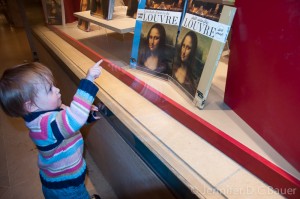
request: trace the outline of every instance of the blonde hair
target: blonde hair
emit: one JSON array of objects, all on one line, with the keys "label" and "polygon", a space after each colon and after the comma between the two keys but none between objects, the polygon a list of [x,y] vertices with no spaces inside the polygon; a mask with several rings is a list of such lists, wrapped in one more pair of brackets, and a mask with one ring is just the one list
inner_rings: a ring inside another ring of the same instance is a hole
[{"label": "blonde hair", "polygon": [[40,63],[36,62],[32,62],[15,66],[4,71],[4,72],[0,80],[0,103],[3,110],[7,115],[15,117],[22,117],[29,113],[24,104],[29,101],[33,103],[37,94],[38,89],[37,84],[53,84],[54,80],[52,72],[47,67]]}]

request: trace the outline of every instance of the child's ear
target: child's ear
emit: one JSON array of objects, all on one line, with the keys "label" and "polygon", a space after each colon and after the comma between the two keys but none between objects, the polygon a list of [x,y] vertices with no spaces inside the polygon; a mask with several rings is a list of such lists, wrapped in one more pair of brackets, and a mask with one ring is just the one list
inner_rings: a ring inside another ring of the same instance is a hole
[{"label": "child's ear", "polygon": [[28,100],[30,101],[26,101],[24,104],[24,109],[28,112],[34,112],[37,108],[35,104],[33,103],[31,102],[33,101]]}]

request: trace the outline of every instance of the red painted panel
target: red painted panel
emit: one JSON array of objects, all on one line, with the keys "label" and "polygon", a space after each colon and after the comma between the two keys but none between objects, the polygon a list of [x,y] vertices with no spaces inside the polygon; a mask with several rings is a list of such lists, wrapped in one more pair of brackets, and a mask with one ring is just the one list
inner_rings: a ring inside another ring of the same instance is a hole
[{"label": "red painted panel", "polygon": [[300,172],[300,149],[299,145],[300,141],[300,82],[300,0],[276,0],[268,1],[254,0],[248,1],[236,0],[237,13],[232,27],[231,52],[229,63],[226,87],[225,92],[225,102],[258,133]]}]

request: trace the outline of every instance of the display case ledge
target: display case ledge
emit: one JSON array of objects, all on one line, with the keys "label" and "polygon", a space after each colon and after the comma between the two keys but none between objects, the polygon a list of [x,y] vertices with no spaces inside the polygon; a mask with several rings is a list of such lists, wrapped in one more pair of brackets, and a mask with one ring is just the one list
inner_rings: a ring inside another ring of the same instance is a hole
[{"label": "display case ledge", "polygon": [[[104,59],[103,74],[96,82],[101,91],[96,95],[132,132],[150,150],[184,183],[200,198],[218,198],[235,197],[242,198],[248,195],[259,197],[263,194],[267,198],[281,198],[280,193],[289,198],[299,198],[299,177],[297,172],[292,174],[265,157],[220,130],[219,125],[207,122],[205,116],[196,114],[200,110],[184,107],[150,86],[127,71],[115,65],[91,49],[70,36],[58,27],[51,26],[47,27],[41,26],[34,28],[34,33],[50,47],[78,78],[85,77],[88,67],[100,59]],[[233,112],[225,112],[235,123],[238,118],[230,116]],[[206,110],[212,112],[218,112],[215,110]],[[274,187],[272,191],[269,186]]]}]

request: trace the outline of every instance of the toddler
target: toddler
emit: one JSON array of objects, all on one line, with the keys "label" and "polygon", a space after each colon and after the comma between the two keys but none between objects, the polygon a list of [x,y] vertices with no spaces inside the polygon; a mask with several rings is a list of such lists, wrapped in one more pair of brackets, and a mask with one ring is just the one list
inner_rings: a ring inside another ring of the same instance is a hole
[{"label": "toddler", "polygon": [[[92,121],[100,118],[93,115],[93,111],[98,111],[97,107],[92,105],[98,90],[97,86],[93,83],[95,79],[99,77],[101,73],[100,61],[93,66],[88,70],[86,78],[81,80],[77,90],[69,107],[62,104],[60,90],[54,84],[54,80],[52,72],[45,66],[37,62],[23,64],[7,69],[3,74],[0,80],[0,103],[2,108],[7,115],[15,117],[23,117],[26,125],[30,131],[29,136],[35,144],[38,150],[38,166],[40,170],[40,177],[43,193],[46,199],[66,199],[70,198],[79,199],[89,199],[90,197],[84,184],[86,172],[86,163],[83,157],[83,139],[79,129],[88,121]],[[93,198],[101,198],[94,194]]]}]

